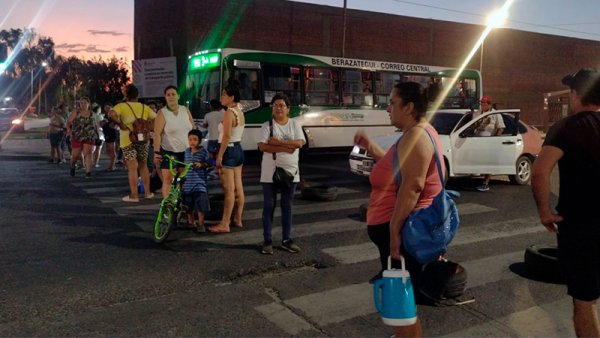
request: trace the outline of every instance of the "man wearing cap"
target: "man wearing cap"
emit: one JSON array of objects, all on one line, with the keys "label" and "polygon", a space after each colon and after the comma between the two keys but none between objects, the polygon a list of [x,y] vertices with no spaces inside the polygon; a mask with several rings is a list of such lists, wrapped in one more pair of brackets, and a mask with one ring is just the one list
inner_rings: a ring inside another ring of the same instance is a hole
[{"label": "man wearing cap", "polygon": [[[551,232],[557,234],[559,266],[567,281],[568,294],[573,298],[574,310],[573,318],[576,335],[587,337],[600,337],[600,327],[596,306],[600,293],[600,214],[598,210],[600,187],[600,111],[600,71],[596,69],[583,69],[572,75],[566,75],[561,82],[570,87],[570,103],[573,114],[555,123],[548,132],[538,158],[534,163],[532,175],[532,188],[541,223]],[[550,205],[550,178],[553,168],[558,164],[559,171],[559,197],[555,214]]]},{"label": "man wearing cap", "polygon": [[[505,127],[504,122],[500,114],[492,114],[481,119],[477,124],[475,128],[475,136],[495,136],[503,134]],[[492,98],[486,95],[482,97],[480,104],[481,106],[479,112],[473,112],[473,119],[482,114],[488,113],[493,111],[492,106]],[[484,183],[476,188],[479,191],[489,191],[489,183],[491,179],[491,174],[484,174]]]}]

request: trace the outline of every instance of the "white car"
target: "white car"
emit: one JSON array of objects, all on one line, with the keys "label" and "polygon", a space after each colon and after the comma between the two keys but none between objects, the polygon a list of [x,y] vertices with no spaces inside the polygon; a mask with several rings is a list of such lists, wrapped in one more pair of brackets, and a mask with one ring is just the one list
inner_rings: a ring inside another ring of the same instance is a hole
[{"label": "white car", "polygon": [[[483,114],[472,120],[472,115],[469,111],[461,110],[441,110],[434,114],[430,122],[438,132],[441,144],[448,177],[452,177],[487,174],[498,175],[508,175],[511,181],[517,184],[528,184],[530,180],[532,163],[541,150],[542,142],[542,134],[535,128],[519,120],[520,110],[498,110]],[[499,136],[476,136],[474,131],[476,122],[492,114],[501,114],[506,127],[503,134]],[[350,169],[353,173],[366,176],[370,174],[374,162],[371,156],[362,147],[354,146],[349,158]],[[389,149],[403,133],[399,132],[372,138],[383,149]]]}]

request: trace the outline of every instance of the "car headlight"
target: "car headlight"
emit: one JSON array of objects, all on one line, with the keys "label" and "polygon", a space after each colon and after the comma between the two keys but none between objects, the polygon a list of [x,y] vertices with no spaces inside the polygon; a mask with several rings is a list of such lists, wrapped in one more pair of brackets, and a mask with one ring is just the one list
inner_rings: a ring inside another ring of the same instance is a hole
[{"label": "car headlight", "polygon": [[362,148],[356,145],[354,147],[353,145],[352,154],[360,154]]},{"label": "car headlight", "polygon": [[19,118],[12,120],[12,125],[19,125],[23,123],[23,120]]}]

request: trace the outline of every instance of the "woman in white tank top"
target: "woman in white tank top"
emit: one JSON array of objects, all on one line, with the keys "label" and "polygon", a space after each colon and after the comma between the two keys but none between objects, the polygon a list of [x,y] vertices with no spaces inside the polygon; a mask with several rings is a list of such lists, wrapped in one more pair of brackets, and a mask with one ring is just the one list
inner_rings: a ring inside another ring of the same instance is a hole
[{"label": "woman in white tank top", "polygon": [[[161,168],[162,188],[161,190],[164,197],[168,195],[173,177],[169,170],[169,165],[167,160],[162,158],[165,153],[174,156],[177,161],[184,162],[184,153],[188,145],[188,132],[195,127],[192,116],[189,110],[184,106],[178,104],[179,97],[176,86],[169,85],[165,88],[164,92],[167,105],[160,110],[155,120],[153,141],[154,157],[154,165]],[[177,166],[181,171],[181,165]]]},{"label": "woman in white tank top", "polygon": [[209,228],[208,231],[216,233],[226,233],[230,232],[230,227],[234,205],[236,205],[236,212],[233,216],[233,226],[242,227],[242,217],[245,200],[242,181],[242,170],[244,159],[244,154],[240,144],[243,134],[245,123],[244,115],[239,106],[240,96],[239,86],[230,84],[223,89],[221,96],[221,104],[227,108],[224,115],[222,123],[219,126],[219,135],[220,147],[217,156],[216,165],[219,170],[224,192],[224,200],[223,215],[219,224]]}]

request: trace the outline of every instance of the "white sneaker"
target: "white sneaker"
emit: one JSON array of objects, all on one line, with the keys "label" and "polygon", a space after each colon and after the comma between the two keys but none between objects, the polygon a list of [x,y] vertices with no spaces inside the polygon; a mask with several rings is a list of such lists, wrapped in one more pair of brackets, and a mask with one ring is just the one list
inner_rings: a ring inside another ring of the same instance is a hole
[{"label": "white sneaker", "polygon": [[128,195],[127,195],[122,198],[122,201],[127,202],[139,202],[139,198],[132,198]]},{"label": "white sneaker", "polygon": [[144,198],[149,199],[153,198],[154,197],[154,193],[148,193],[146,194],[145,194]]}]

